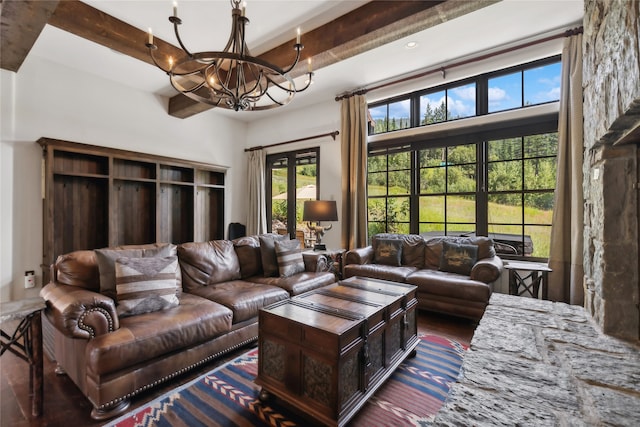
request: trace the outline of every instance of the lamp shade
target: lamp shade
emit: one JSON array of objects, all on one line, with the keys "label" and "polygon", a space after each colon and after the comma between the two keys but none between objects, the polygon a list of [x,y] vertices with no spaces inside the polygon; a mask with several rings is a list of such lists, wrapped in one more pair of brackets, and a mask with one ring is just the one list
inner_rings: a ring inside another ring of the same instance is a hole
[{"label": "lamp shade", "polygon": [[329,201],[318,200],[314,201],[305,201],[303,211],[303,221],[313,222],[328,221],[337,221],[338,219],[336,201]]}]

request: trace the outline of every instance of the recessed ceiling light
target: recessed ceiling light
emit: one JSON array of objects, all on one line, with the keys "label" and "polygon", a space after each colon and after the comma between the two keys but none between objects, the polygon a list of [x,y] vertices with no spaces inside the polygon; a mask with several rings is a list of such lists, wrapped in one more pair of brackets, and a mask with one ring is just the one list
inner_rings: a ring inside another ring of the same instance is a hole
[{"label": "recessed ceiling light", "polygon": [[412,49],[418,46],[418,42],[414,41],[410,41],[406,43],[405,48],[408,49]]}]

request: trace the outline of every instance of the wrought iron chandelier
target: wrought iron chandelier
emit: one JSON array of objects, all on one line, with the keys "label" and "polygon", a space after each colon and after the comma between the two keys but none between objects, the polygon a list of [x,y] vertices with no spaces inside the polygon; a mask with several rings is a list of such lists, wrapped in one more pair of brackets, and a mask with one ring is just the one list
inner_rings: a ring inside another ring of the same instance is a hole
[{"label": "wrought iron chandelier", "polygon": [[245,14],[245,6],[240,7],[240,0],[230,0],[232,8],[232,25],[230,37],[223,51],[200,52],[192,53],[184,46],[177,27],[183,23],[177,15],[177,3],[173,3],[173,15],[168,18],[173,25],[177,41],[185,54],[180,58],[168,58],[168,67],[161,66],[153,53],[158,47],[154,44],[152,30],[149,29],[147,46],[150,55],[156,66],[169,75],[171,85],[179,92],[196,101],[217,107],[239,111],[262,110],[271,109],[288,104],[296,93],[304,91],[311,85],[313,73],[311,67],[311,59],[308,60],[308,77],[303,88],[297,89],[295,83],[289,74],[299,62],[300,53],[304,46],[300,42],[300,30],[298,28],[296,42],[293,47],[296,52],[294,61],[286,70],[259,58],[252,56],[245,42],[245,28],[249,21]]}]

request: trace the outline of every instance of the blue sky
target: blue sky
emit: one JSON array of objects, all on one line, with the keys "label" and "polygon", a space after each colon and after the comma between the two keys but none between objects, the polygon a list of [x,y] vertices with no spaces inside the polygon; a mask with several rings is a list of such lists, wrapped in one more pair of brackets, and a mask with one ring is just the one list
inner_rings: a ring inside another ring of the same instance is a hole
[{"label": "blue sky", "polygon": [[[530,69],[524,71],[524,105],[543,103],[560,99],[560,83],[561,63],[556,63]],[[489,112],[501,111],[522,106],[522,73],[518,72],[489,79]],[[447,103],[450,115],[454,117],[466,117],[475,115],[475,85],[465,85],[447,90]],[[389,105],[389,115],[396,118],[409,117],[410,103],[406,100]],[[422,100],[423,105],[429,104],[434,108],[440,105],[445,100],[445,90],[434,93],[423,95]],[[386,113],[386,107],[382,107],[370,110],[373,120],[383,119]]]}]

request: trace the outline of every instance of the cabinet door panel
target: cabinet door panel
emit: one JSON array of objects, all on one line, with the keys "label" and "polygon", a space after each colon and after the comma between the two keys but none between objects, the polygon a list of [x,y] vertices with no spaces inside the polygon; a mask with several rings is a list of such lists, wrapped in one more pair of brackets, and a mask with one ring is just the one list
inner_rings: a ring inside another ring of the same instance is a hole
[{"label": "cabinet door panel", "polygon": [[219,188],[197,187],[196,213],[196,241],[206,241],[220,239],[224,239],[224,189]]},{"label": "cabinet door panel", "polygon": [[53,185],[54,203],[53,219],[52,223],[53,231],[53,248],[49,262],[53,262],[58,256],[75,250],[92,249],[108,246],[108,181],[104,179],[89,179],[81,177],[62,175],[55,176]]},{"label": "cabinet door panel", "polygon": [[112,244],[117,245],[148,244],[156,242],[156,218],[155,211],[156,207],[155,184],[151,183],[120,181],[114,181],[113,202],[114,206],[112,221],[116,241]]},{"label": "cabinet door panel", "polygon": [[177,244],[193,241],[194,204],[193,187],[177,185],[161,184],[159,198],[159,241],[166,242]]}]

